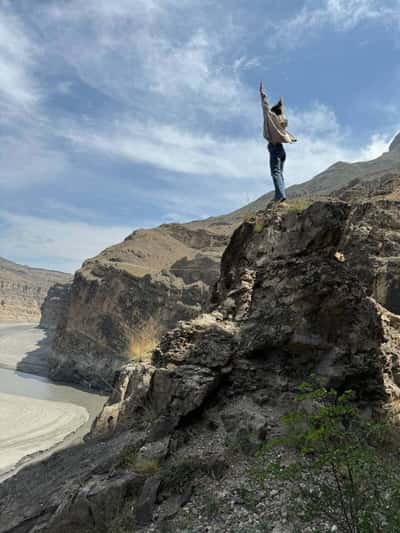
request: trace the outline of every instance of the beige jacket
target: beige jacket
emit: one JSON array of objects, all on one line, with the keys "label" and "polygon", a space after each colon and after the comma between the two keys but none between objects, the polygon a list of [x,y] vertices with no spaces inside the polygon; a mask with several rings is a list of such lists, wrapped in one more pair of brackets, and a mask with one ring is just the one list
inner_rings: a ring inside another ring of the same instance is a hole
[{"label": "beige jacket", "polygon": [[284,113],[284,108],[282,105],[282,115],[277,115],[271,111],[266,96],[262,93],[261,98],[264,119],[263,134],[265,139],[273,144],[284,143],[292,143],[297,141],[296,137],[287,131],[288,121]]}]

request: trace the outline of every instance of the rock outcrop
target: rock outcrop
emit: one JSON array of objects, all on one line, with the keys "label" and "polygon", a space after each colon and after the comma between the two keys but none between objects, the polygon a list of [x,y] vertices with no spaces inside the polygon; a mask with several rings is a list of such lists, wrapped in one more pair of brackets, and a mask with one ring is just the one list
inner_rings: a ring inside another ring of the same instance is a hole
[{"label": "rock outcrop", "polygon": [[148,345],[156,344],[163,333],[176,325],[177,321],[191,319],[206,309],[212,287],[218,277],[220,257],[227,244],[231,226],[206,229],[188,225],[170,224],[156,229],[136,231],[122,243],[105,250],[98,256],[85,262],[82,268],[76,273],[70,295],[68,309],[59,322],[54,343],[54,353],[50,359],[50,375],[55,379],[84,383],[101,388],[110,388],[116,370],[129,360],[132,354],[146,347],[136,346],[144,336]]},{"label": "rock outcrop", "polygon": [[27,322],[39,322],[41,317],[41,308],[50,287],[57,283],[65,284],[73,280],[71,275],[59,272],[33,268],[17,264],[0,257],[0,321]]},{"label": "rock outcrop", "polygon": [[[223,486],[242,486],[243,478],[234,480],[258,445],[278,432],[280,415],[293,408],[297,387],[312,373],[325,377],[329,384],[340,390],[353,389],[356,400],[366,413],[382,416],[389,412],[398,420],[400,394],[400,317],[398,303],[400,240],[400,178],[365,186],[355,183],[329,200],[313,202],[308,208],[299,204],[297,209],[265,211],[265,229],[257,233],[253,224],[244,223],[235,231],[222,259],[220,277],[213,293],[211,312],[181,323],[163,337],[150,362],[127,365],[118,372],[109,401],[95,423],[86,446],[59,454],[41,465],[33,465],[0,487],[0,501],[12,501],[0,514],[0,532],[54,532],[68,530],[82,532],[91,527],[101,531],[113,531],[113,520],[127,502],[132,502],[125,510],[130,521],[143,531],[164,531],[167,521],[173,520],[172,529],[183,530],[186,518],[179,508],[192,498],[202,499],[202,492],[210,495],[220,479]],[[222,509],[222,526],[212,531],[235,531],[236,522],[228,526],[229,512]],[[68,483],[55,478],[54,470],[65,476],[67,455],[69,459]],[[266,507],[257,507],[256,517],[272,520]],[[246,450],[246,459],[236,458],[232,467],[232,450]],[[33,478],[41,495],[40,502],[31,496]]]},{"label": "rock outcrop", "polygon": [[68,309],[71,290],[71,283],[64,284],[58,283],[50,287],[44,300],[41,306],[41,313],[40,326],[44,329],[54,331],[59,323],[65,318]]}]

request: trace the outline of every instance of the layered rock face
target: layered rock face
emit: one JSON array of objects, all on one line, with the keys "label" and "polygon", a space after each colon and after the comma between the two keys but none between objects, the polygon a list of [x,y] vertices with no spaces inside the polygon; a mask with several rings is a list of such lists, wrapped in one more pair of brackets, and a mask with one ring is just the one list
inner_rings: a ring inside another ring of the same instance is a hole
[{"label": "layered rock face", "polygon": [[[127,365],[118,373],[110,399],[94,426],[86,449],[70,450],[41,465],[35,465],[18,474],[13,481],[0,487],[0,501],[9,501],[0,514],[0,531],[84,531],[89,527],[102,531],[112,531],[111,523],[128,498],[133,499],[135,510],[131,518],[142,531],[163,531],[166,522],[176,515],[175,530],[185,528],[179,521],[179,506],[186,503],[193,491],[200,498],[199,485],[208,493],[220,477],[224,486],[228,486],[241,464],[238,458],[232,467],[230,441],[245,443],[250,450],[279,431],[279,417],[295,405],[294,398],[300,384],[312,373],[327,378],[328,384],[340,390],[353,389],[359,405],[375,415],[391,412],[397,420],[400,395],[400,318],[398,306],[398,258],[400,254],[400,179],[380,182],[368,187],[357,184],[328,201],[316,201],[306,208],[266,211],[264,231],[256,232],[254,225],[245,223],[236,230],[222,259],[220,276],[212,298],[213,311],[179,325],[166,334],[153,354],[152,362]],[[41,491],[41,501],[32,498],[32,478],[45,480],[35,488]],[[68,482],[56,479],[56,470],[68,473]],[[219,531],[236,531],[225,524]],[[151,529],[143,529],[153,518],[155,522]]]},{"label": "layered rock face", "polygon": [[41,315],[41,307],[51,286],[57,283],[68,283],[73,279],[71,275],[58,272],[32,268],[14,263],[0,257],[0,321],[35,322],[39,322]]},{"label": "layered rock face", "polygon": [[50,373],[53,378],[87,384],[101,388],[110,388],[115,371],[142,347],[144,336],[148,345],[155,344],[166,330],[176,325],[177,321],[193,318],[205,309],[209,300],[210,291],[218,276],[220,258],[228,240],[227,234],[232,231],[230,224],[208,229],[172,224],[152,230],[137,230],[122,243],[106,250],[95,258],[85,262],[81,270],[76,273],[70,295],[68,309],[59,322],[54,343],[54,352],[50,360]]},{"label": "layered rock face", "polygon": [[71,289],[71,283],[64,284],[58,283],[50,287],[44,300],[41,306],[41,312],[40,327],[47,330],[54,331],[59,323],[65,318],[69,304]]}]

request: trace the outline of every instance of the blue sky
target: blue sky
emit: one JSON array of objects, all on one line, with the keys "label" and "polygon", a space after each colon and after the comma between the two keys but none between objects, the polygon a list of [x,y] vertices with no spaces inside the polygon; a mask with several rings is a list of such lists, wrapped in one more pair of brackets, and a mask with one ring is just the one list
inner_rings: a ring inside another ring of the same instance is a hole
[{"label": "blue sky", "polygon": [[262,137],[258,82],[262,78],[271,101],[285,95],[291,129],[300,141],[288,148],[287,183],[303,182],[337,160],[353,161],[370,159],[380,154],[400,127],[400,0],[218,0],[5,0],[0,0],[0,256],[32,265],[74,271],[82,261],[123,238],[137,227],[148,227],[171,221],[184,221],[229,212],[271,189]]}]

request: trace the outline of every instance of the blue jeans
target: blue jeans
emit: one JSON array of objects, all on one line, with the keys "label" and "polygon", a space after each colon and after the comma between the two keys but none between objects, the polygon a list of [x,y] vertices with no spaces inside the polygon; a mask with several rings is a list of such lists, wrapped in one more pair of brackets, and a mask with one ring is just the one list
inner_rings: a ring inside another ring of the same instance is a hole
[{"label": "blue jeans", "polygon": [[270,156],[270,165],[271,175],[274,183],[275,191],[275,201],[282,201],[286,199],[286,195],[283,174],[284,163],[286,158],[286,154],[283,146],[281,143],[277,144],[268,143],[268,148]]}]

